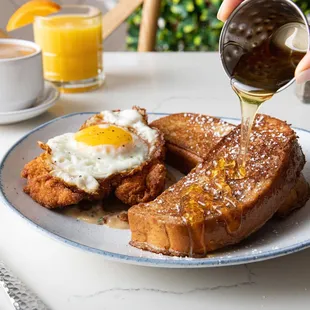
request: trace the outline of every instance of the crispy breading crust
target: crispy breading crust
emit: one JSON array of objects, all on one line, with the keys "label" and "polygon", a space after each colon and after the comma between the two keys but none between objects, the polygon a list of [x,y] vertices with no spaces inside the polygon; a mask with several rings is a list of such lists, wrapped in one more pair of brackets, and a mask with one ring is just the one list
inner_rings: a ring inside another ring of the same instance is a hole
[{"label": "crispy breading crust", "polygon": [[50,174],[51,169],[49,164],[50,162],[50,156],[47,152],[42,154],[30,162],[26,164],[21,174],[22,177],[27,179],[27,184],[24,188],[25,193],[29,194],[36,202],[47,208],[54,208],[62,206],[76,204],[85,199],[90,200],[99,199],[110,192],[105,189],[99,194],[90,195],[73,186],[65,184],[62,180],[55,177]]},{"label": "crispy breading crust", "polygon": [[165,186],[166,172],[165,166],[161,163],[157,163],[146,167],[140,172],[130,177],[124,178],[116,189],[114,194],[122,201],[126,201],[130,205],[134,205],[139,203],[143,201],[147,202],[152,200],[160,194]]},{"label": "crispy breading crust", "polygon": [[[105,179],[98,180],[100,185],[98,193],[89,194],[79,189],[75,186],[67,184],[62,180],[51,175],[50,156],[51,150],[45,145],[39,142],[40,147],[44,149],[45,152],[27,164],[25,166],[21,174],[22,177],[27,179],[27,184],[23,190],[32,197],[37,202],[43,206],[51,209],[76,204],[83,200],[98,200],[107,197],[111,192],[115,191],[116,196],[125,204],[132,205],[142,202],[147,202],[153,200],[163,191],[165,182],[166,170],[163,163],[165,156],[165,143],[163,135],[158,130],[158,138],[155,145],[154,150],[150,155],[150,159],[134,169],[113,175]],[[143,117],[147,125],[147,118],[145,110],[135,107]],[[99,114],[92,119],[99,123],[103,121],[102,116]],[[82,129],[88,126],[94,125],[93,121],[88,120],[81,128]]]}]

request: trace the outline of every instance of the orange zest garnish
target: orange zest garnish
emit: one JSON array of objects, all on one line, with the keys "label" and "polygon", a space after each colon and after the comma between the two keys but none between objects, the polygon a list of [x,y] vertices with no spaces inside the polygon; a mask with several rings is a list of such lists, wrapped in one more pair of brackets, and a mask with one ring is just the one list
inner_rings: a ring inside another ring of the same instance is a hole
[{"label": "orange zest garnish", "polygon": [[40,16],[44,17],[57,12],[62,8],[57,4],[49,0],[31,0],[20,7],[11,17],[8,22],[6,29],[8,32],[25,26],[29,24],[33,23],[36,16]]}]

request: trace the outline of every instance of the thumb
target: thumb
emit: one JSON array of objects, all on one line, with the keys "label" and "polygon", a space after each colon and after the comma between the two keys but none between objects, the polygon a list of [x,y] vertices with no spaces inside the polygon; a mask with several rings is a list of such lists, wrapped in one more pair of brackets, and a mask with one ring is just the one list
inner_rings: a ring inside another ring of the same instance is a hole
[{"label": "thumb", "polygon": [[218,10],[217,18],[223,22],[227,20],[230,15],[234,10],[243,0],[224,0],[220,7],[219,12]]},{"label": "thumb", "polygon": [[301,60],[297,67],[295,72],[296,82],[299,84],[306,83],[304,82],[310,81],[310,51],[308,51],[304,58]]}]

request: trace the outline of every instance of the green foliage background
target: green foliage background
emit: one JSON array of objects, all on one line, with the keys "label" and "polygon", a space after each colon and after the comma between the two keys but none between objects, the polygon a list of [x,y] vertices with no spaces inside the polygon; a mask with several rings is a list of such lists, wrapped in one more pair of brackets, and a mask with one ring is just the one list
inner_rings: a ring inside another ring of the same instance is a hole
[{"label": "green foliage background", "polygon": [[[218,10],[223,0],[162,0],[160,17],[158,22],[158,26],[156,49],[158,51],[213,51],[218,49],[218,42],[221,29],[223,24],[216,18]],[[141,18],[141,8],[129,17],[128,24],[127,49],[134,52],[137,48]],[[310,0],[294,0],[302,9],[306,14],[310,13]]]}]

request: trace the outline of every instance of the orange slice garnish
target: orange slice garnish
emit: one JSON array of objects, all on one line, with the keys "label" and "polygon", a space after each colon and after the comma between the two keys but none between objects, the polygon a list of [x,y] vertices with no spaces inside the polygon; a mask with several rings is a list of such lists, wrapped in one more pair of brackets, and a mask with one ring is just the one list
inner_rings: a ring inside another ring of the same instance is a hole
[{"label": "orange slice garnish", "polygon": [[6,29],[8,32],[25,26],[29,24],[33,23],[36,16],[40,16],[44,17],[57,12],[62,8],[59,5],[49,0],[31,0],[23,5],[12,15],[7,24]]}]

